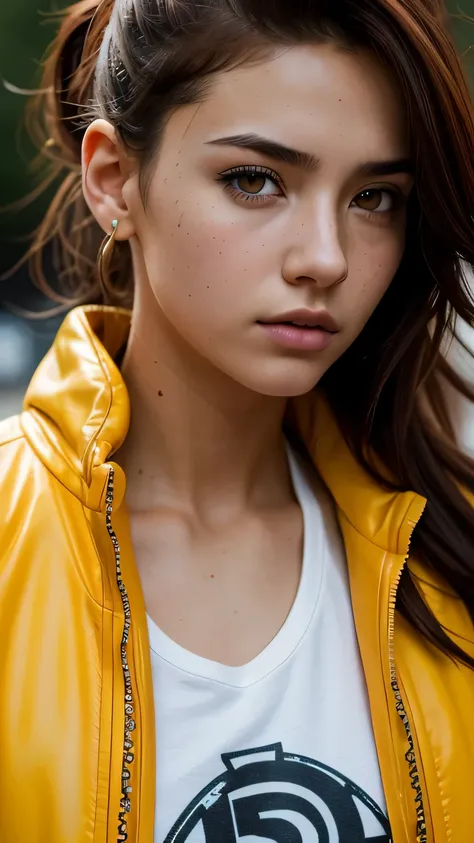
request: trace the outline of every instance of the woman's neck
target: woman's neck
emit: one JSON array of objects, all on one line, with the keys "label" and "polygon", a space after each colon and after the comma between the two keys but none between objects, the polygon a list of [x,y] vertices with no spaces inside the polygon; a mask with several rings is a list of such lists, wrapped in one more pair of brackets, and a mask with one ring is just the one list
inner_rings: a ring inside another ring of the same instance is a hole
[{"label": "woman's neck", "polygon": [[122,372],[130,394],[132,414],[129,435],[117,458],[127,474],[127,496],[129,509],[139,512],[150,511],[158,507],[187,510],[206,520],[233,517],[244,509],[281,503],[292,495],[281,428],[286,399],[257,395],[218,371],[182,342],[155,307],[138,308],[134,313],[129,343],[122,367]]}]

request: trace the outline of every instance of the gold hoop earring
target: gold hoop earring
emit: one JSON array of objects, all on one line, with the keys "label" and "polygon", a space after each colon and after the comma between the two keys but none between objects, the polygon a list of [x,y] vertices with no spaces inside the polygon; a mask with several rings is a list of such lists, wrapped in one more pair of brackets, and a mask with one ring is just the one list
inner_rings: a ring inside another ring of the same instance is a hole
[{"label": "gold hoop earring", "polygon": [[106,299],[113,297],[113,290],[110,282],[109,273],[109,269],[114,248],[118,224],[118,220],[112,220],[112,230],[110,234],[105,236],[99,249],[97,261],[100,282]]}]

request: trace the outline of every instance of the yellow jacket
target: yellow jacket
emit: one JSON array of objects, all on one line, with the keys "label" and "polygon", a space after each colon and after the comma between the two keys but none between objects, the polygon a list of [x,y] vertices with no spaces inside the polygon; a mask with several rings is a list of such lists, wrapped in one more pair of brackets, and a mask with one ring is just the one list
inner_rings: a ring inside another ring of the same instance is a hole
[{"label": "yellow jacket", "polygon": [[[145,607],[131,545],[124,498],[125,480],[122,470],[110,460],[126,436],[129,423],[129,402],[125,385],[113,359],[128,337],[129,315],[126,310],[89,307],[70,312],[29,387],[21,416],[0,423],[0,840],[4,843],[114,843],[118,840],[153,843],[155,776],[154,706]],[[464,605],[426,569],[408,557],[410,537],[426,504],[416,493],[391,493],[382,489],[353,459],[326,405],[315,395],[294,402],[300,427],[316,466],[335,499],[346,548],[355,621],[369,694],[374,731],[394,843],[474,843],[474,672],[453,663],[414,633],[394,609],[398,582],[405,563],[422,575],[425,597],[437,617],[467,650],[474,656],[474,629]]]}]

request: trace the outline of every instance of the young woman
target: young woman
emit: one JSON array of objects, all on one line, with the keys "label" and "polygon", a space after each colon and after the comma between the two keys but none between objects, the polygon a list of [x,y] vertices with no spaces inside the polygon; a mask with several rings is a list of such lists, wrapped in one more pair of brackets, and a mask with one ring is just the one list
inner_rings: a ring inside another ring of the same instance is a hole
[{"label": "young woman", "polygon": [[1,424],[0,627],[1,639],[0,838],[11,843],[225,843],[260,840],[311,843],[472,843],[474,772],[474,464],[458,448],[442,384],[471,395],[441,355],[457,316],[474,324],[464,267],[474,262],[474,137],[470,98],[438,1],[423,0],[83,0],[67,12],[46,66],[41,107],[47,157],[67,174],[33,247],[34,267],[40,272],[44,247],[52,242],[60,280],[51,294],[81,306],[70,312],[28,389],[22,415]]}]

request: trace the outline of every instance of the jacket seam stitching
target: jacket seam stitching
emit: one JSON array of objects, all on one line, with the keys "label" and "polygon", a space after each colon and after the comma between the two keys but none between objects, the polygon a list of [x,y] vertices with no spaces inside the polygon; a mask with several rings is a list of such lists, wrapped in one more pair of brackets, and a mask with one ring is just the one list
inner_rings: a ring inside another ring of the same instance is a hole
[{"label": "jacket seam stitching", "polygon": [[356,533],[385,554],[393,555],[398,556],[403,555],[395,552],[389,548],[380,545],[366,535],[361,531],[355,525],[342,509],[338,511],[340,511],[348,523]]},{"label": "jacket seam stitching", "polygon": [[[84,590],[95,606],[106,612],[113,612],[113,609],[109,609],[98,601],[91,593],[85,582],[83,577],[74,561],[73,564],[74,568]],[[88,534],[97,557],[101,559],[87,518],[84,518]],[[60,521],[65,529],[67,526],[63,517],[62,511],[60,506],[56,506]],[[65,531],[67,538],[68,546],[71,547],[69,533],[66,528]],[[52,494],[56,504],[56,495],[53,487],[52,490]],[[52,478],[56,479],[54,475],[45,467]],[[82,510],[84,513],[84,504],[81,504]]]},{"label": "jacket seam stitching", "polygon": [[81,459],[82,464],[85,460],[97,441],[102,431],[109,416],[113,401],[113,397],[114,389],[110,375],[100,352],[100,345],[97,341],[96,336],[90,326],[87,319],[84,319],[83,322],[90,341],[95,351],[97,363],[106,380],[108,391],[108,405],[101,422],[92,435],[85,447]]},{"label": "jacket seam stitching", "polygon": [[[103,663],[104,641],[104,613],[107,611],[104,604],[104,578],[102,570],[101,575],[102,592],[103,598],[101,608],[102,627],[101,632],[101,661],[102,673],[100,687],[100,723],[102,720],[103,696]],[[98,795],[99,785],[99,776],[101,757],[100,737],[99,736],[98,746],[97,769],[97,775],[96,798],[94,814],[94,841],[96,837],[98,805],[99,799]],[[84,519],[87,523],[88,530],[91,542],[98,556],[98,550],[91,531],[90,526],[84,514],[84,504],[82,507]],[[107,799],[107,814],[106,823],[108,827],[109,809],[109,804]]]},{"label": "jacket seam stitching", "polygon": [[17,433],[6,439],[3,439],[0,444],[0,447],[3,447],[14,442],[21,440],[28,441],[25,434],[22,430]]},{"label": "jacket seam stitching", "polygon": [[[363,538],[375,547],[387,554],[398,556],[403,556],[404,552],[395,551],[392,549],[379,544],[369,537],[359,529],[347,515],[343,509],[338,506],[337,508],[339,513],[343,515],[347,522],[357,534]],[[402,521],[398,530],[397,540],[399,538],[402,527],[407,517],[407,515],[412,505],[413,501],[412,499],[406,508]],[[409,521],[413,529],[417,526],[418,521],[410,518]]]}]

